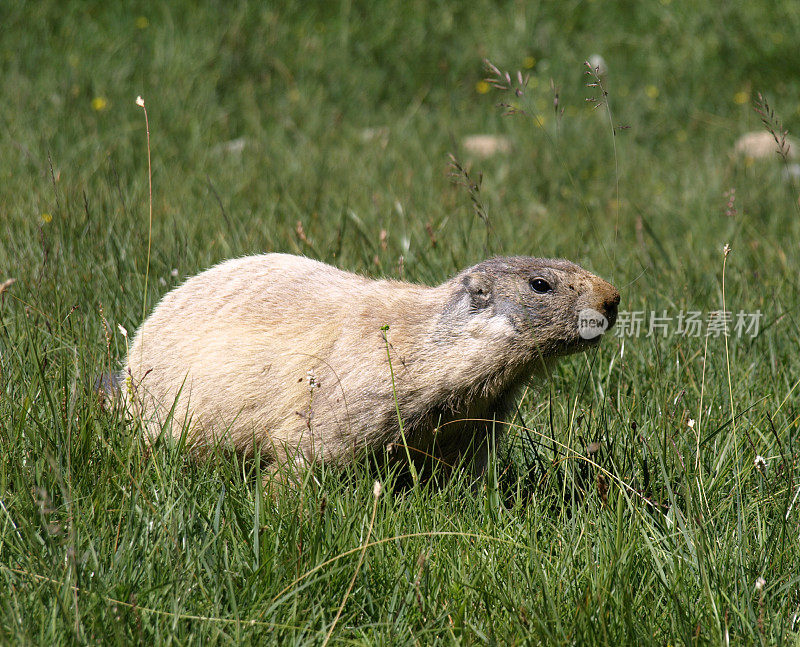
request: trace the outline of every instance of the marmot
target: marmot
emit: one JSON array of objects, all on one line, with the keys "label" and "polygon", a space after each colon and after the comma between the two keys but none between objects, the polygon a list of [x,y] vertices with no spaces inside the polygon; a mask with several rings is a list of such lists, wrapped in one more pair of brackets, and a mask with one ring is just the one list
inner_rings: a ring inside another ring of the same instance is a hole
[{"label": "marmot", "polygon": [[[151,440],[163,433],[180,436],[185,428],[189,443],[200,450],[221,441],[248,455],[258,451],[276,467],[297,462],[347,463],[365,449],[393,448],[403,458],[432,457],[451,467],[466,458],[478,472],[484,467],[489,436],[504,434],[503,420],[530,377],[544,374],[556,358],[595,346],[604,330],[615,323],[620,295],[612,285],[569,261],[523,257],[494,258],[472,266],[435,288],[393,280],[372,280],[305,257],[274,253],[228,260],[193,277],[164,296],[134,336],[121,378],[122,394],[129,415],[142,419]],[[581,327],[588,311],[590,325],[601,326],[588,332]]]}]

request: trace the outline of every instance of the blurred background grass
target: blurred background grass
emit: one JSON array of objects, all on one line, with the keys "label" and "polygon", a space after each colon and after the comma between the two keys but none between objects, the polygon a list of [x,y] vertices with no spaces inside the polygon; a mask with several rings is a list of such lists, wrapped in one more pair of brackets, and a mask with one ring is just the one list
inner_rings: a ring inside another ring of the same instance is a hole
[{"label": "blurred background grass", "polygon": [[[541,642],[716,643],[729,633],[743,642],[779,643],[798,639],[798,511],[790,506],[797,486],[799,195],[778,155],[761,161],[732,153],[739,135],[763,128],[753,102],[761,91],[791,134],[800,123],[800,78],[795,67],[800,5],[793,2],[709,4],[665,0],[631,7],[598,2],[524,3],[168,3],[35,2],[0,5],[0,223],[0,281],[16,277],[0,308],[1,561],[7,586],[0,631],[9,642],[322,642],[357,562],[346,557],[281,598],[292,579],[363,542],[371,499],[370,476],[357,470],[350,480],[331,476],[298,500],[263,501],[255,481],[230,464],[198,465],[168,447],[148,456],[119,417],[100,411],[92,391],[95,377],[125,355],[125,341],[115,324],[133,331],[141,321],[147,246],[148,189],[144,121],[136,96],[146,99],[152,139],[154,220],[148,304],[192,274],[226,257],[266,251],[303,253],[357,271],[434,283],[491,253],[568,257],[618,285],[627,311],[721,310],[722,246],[731,245],[724,289],[728,310],[765,313],[757,338],[729,339],[730,379],[723,338],[651,337],[607,340],[597,354],[567,360],[544,391],[523,401],[522,420],[547,440],[536,463],[528,437],[520,433],[518,494],[508,510],[489,483],[477,496],[463,483],[435,492],[398,495],[377,514],[375,536],[447,530],[486,538],[399,540],[369,554],[335,637],[351,642],[515,642],[529,636]],[[503,69],[531,75],[521,115],[506,117],[496,104],[507,98],[485,83],[484,57]],[[451,179],[450,152],[482,183],[492,234],[488,242],[466,192]],[[594,109],[584,63],[594,53],[606,59],[607,106]],[[480,132],[509,138],[511,150],[482,159],[464,148],[464,138]],[[617,485],[617,478],[654,502],[654,508]],[[756,454],[769,459],[763,475],[753,466]]]}]

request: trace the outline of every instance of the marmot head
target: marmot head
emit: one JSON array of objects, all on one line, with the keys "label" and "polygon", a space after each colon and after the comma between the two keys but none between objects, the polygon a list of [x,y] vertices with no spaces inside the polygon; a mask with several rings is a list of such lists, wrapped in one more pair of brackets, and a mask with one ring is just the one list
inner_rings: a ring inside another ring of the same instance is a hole
[{"label": "marmot head", "polygon": [[524,257],[508,257],[487,260],[464,271],[452,280],[457,284],[457,297],[463,317],[465,305],[467,317],[481,317],[497,328],[502,324],[513,345],[531,359],[548,358],[579,352],[599,343],[604,333],[615,324],[620,293],[609,283],[567,260]]}]

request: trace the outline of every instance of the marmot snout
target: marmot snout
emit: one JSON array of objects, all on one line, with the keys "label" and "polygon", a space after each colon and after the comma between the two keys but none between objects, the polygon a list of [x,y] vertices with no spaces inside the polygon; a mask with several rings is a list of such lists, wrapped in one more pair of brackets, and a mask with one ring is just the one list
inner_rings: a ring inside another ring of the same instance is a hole
[{"label": "marmot snout", "polygon": [[557,357],[591,348],[616,319],[620,295],[612,285],[568,261],[522,257],[494,258],[475,265],[435,288],[389,280],[372,280],[305,258],[277,253],[229,260],[195,276],[165,296],[135,334],[123,374],[123,397],[130,415],[142,418],[151,439],[165,431],[178,436],[187,425],[191,442],[201,449],[221,440],[250,455],[257,447],[277,465],[293,461],[346,463],[362,450],[384,448],[403,443],[397,414],[398,408],[411,457],[433,456],[449,465],[474,457],[477,471],[482,468],[490,435],[503,435],[503,419],[529,378],[543,374]]}]

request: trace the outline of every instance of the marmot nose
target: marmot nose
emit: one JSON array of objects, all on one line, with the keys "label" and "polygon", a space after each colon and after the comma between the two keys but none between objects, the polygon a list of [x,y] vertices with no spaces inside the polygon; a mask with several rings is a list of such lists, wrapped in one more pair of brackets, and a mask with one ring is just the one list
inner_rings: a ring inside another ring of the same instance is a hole
[{"label": "marmot nose", "polygon": [[614,324],[617,318],[618,310],[618,306],[620,302],[620,293],[615,289],[613,287],[603,302],[603,309],[605,317],[609,320],[608,328],[611,328]]}]

